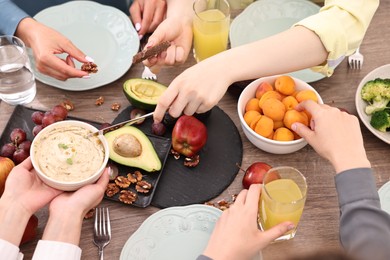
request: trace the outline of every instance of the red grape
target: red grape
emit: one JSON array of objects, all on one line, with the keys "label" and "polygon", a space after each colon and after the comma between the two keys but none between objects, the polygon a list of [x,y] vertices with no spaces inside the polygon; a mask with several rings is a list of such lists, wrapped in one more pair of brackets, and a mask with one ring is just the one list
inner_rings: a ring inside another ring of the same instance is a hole
[{"label": "red grape", "polygon": [[10,136],[11,142],[13,142],[16,146],[25,140],[26,140],[26,133],[23,129],[19,128],[16,128],[12,130]]},{"label": "red grape", "polygon": [[30,150],[30,149],[32,142],[30,140],[26,140],[24,141],[20,144],[19,144],[18,148],[23,150],[27,152],[31,151]]},{"label": "red grape", "polygon": [[0,156],[4,157],[8,157],[8,158],[12,159],[13,154],[15,151],[16,150],[16,146],[12,143],[8,143],[4,145],[1,148],[0,152]]},{"label": "red grape", "polygon": [[16,149],[16,150],[13,154],[12,160],[13,160],[16,165],[22,162],[27,158],[29,157],[29,152],[24,151],[26,150],[20,149]]},{"label": "red grape", "polygon": [[45,127],[56,122],[55,116],[51,113],[45,113],[45,115],[42,120],[42,126]]},{"label": "red grape", "polygon": [[42,120],[44,116],[44,112],[39,111],[35,111],[31,116],[33,122],[38,125],[42,124]]},{"label": "red grape", "polygon": [[161,123],[152,123],[152,133],[156,135],[161,136],[165,134],[166,130],[166,128],[164,124],[160,122]]},{"label": "red grape", "polygon": [[51,110],[51,112],[54,116],[56,121],[61,121],[66,119],[68,114],[68,112],[66,108],[61,105],[55,105]]},{"label": "red grape", "polygon": [[43,125],[38,125],[34,126],[34,127],[32,131],[33,135],[35,136],[44,128]]}]

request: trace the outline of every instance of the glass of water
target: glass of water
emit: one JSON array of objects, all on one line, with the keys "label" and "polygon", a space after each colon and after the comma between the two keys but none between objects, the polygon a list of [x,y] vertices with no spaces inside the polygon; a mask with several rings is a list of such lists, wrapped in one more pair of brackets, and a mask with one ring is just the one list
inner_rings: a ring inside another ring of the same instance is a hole
[{"label": "glass of water", "polygon": [[36,86],[34,74],[32,72],[30,62],[25,45],[22,40],[14,36],[4,35],[0,37],[0,99],[9,104],[13,105],[29,103],[33,100],[36,94]]}]

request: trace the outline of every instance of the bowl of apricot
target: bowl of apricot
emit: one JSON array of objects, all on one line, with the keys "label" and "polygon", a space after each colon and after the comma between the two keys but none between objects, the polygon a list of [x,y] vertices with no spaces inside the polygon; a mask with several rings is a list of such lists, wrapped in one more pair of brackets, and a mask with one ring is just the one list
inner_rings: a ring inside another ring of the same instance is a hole
[{"label": "bowl of apricot", "polygon": [[286,154],[296,152],[308,143],[291,129],[291,125],[295,122],[300,122],[308,126],[310,122],[310,114],[305,111],[298,111],[294,109],[297,104],[305,100],[310,99],[322,104],[323,100],[315,89],[305,82],[299,79],[286,75],[277,75],[257,79],[251,82],[242,92],[239,97],[237,109],[242,128],[244,133],[250,142],[263,151],[275,154]]}]

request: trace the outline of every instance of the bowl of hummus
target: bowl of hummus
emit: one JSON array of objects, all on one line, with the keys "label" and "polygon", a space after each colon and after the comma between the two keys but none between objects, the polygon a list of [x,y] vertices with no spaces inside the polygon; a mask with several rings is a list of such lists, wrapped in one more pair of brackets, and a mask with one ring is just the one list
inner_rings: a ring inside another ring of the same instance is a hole
[{"label": "bowl of hummus", "polygon": [[51,187],[61,190],[68,191],[73,191],[78,189],[85,185],[93,183],[100,177],[104,170],[109,159],[108,144],[104,136],[100,135],[96,136],[91,134],[99,130],[86,122],[74,120],[64,120],[50,125],[41,130],[32,142],[30,154],[33,166],[41,180]]}]

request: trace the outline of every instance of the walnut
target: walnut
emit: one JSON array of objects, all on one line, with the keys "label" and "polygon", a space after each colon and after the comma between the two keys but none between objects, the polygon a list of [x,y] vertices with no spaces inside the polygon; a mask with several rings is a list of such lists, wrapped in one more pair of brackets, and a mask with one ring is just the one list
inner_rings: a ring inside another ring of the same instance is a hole
[{"label": "walnut", "polygon": [[119,110],[121,106],[120,103],[116,102],[111,105],[111,110],[116,111],[118,111]]},{"label": "walnut", "polygon": [[89,210],[84,217],[84,219],[88,219],[93,217],[95,212],[95,208],[93,208]]},{"label": "walnut", "polygon": [[171,148],[170,152],[174,157],[177,161],[180,157],[180,154],[172,148]]},{"label": "walnut", "polygon": [[232,195],[230,200],[222,199],[215,203],[210,201],[208,202],[206,202],[203,204],[215,207],[223,211],[229,208],[235,202],[237,195],[238,194],[233,194],[235,195]]},{"label": "walnut", "polygon": [[98,71],[97,65],[95,63],[91,62],[86,62],[88,63],[84,63],[81,67],[81,70],[84,71],[88,72],[89,73],[97,73]]},{"label": "walnut", "polygon": [[138,199],[138,195],[132,191],[128,190],[122,190],[120,193],[119,200],[124,203],[127,204],[131,204]]},{"label": "walnut", "polygon": [[74,104],[69,100],[65,100],[60,104],[67,109],[69,111],[75,110],[74,109]]},{"label": "walnut", "polygon": [[114,183],[109,183],[107,186],[105,193],[106,193],[106,196],[111,197],[112,197],[120,191],[119,187]]},{"label": "walnut", "polygon": [[127,177],[131,183],[136,183],[142,180],[143,176],[141,172],[137,170],[133,173],[129,173],[128,172]]},{"label": "walnut", "polygon": [[121,188],[127,188],[129,187],[131,183],[129,179],[127,177],[123,176],[118,176],[115,180],[115,184]]},{"label": "walnut", "polygon": [[184,165],[188,167],[195,167],[199,164],[200,160],[200,159],[199,155],[196,155],[192,157],[186,157],[184,161]]},{"label": "walnut", "polygon": [[95,104],[95,105],[99,106],[103,104],[104,102],[104,98],[105,97],[101,96],[100,97],[96,99]]},{"label": "walnut", "polygon": [[136,191],[142,193],[148,193],[152,187],[152,185],[148,182],[144,180],[142,181],[137,182],[136,187]]},{"label": "walnut", "polygon": [[138,182],[142,180],[143,178],[143,176],[141,172],[137,170],[134,172],[134,174]]}]

